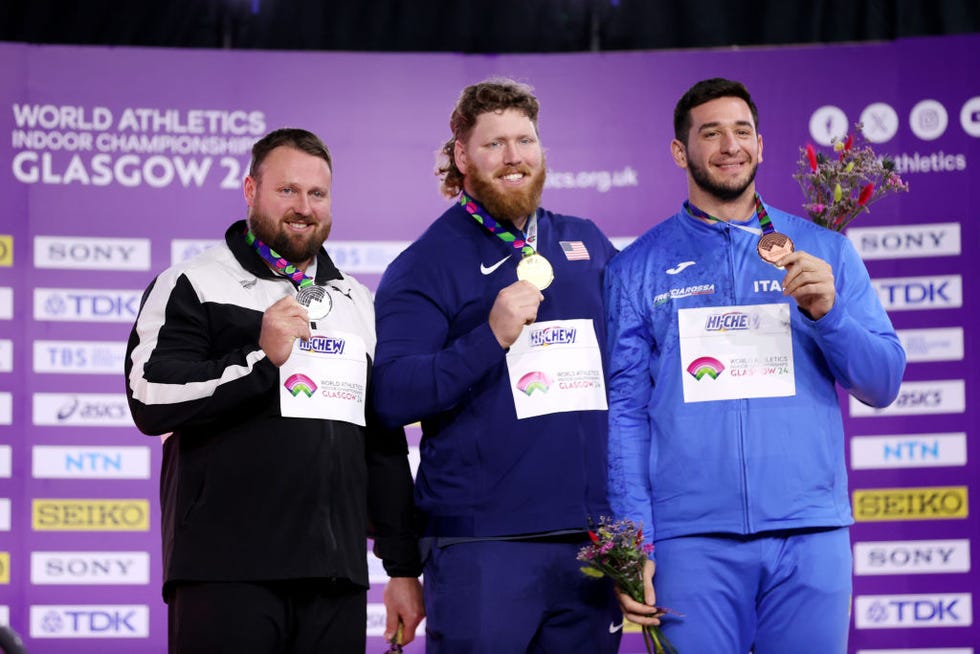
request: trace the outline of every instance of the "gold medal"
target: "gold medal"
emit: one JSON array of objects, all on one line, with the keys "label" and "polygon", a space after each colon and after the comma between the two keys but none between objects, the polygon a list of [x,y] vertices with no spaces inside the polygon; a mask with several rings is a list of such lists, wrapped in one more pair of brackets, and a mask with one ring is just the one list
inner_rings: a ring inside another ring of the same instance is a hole
[{"label": "gold medal", "polygon": [[517,267],[517,279],[524,281],[528,281],[540,291],[545,290],[552,282],[554,278],[553,268],[546,258],[536,252],[522,258]]}]

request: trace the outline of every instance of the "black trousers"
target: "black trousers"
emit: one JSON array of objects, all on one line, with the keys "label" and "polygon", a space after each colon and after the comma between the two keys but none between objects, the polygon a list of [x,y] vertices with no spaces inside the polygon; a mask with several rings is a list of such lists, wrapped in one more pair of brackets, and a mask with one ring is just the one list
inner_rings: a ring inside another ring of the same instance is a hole
[{"label": "black trousers", "polygon": [[168,637],[170,654],[308,654],[324,652],[335,654],[362,654],[366,647],[366,590],[344,581],[305,580],[249,583],[234,582],[178,583],[168,589]]}]

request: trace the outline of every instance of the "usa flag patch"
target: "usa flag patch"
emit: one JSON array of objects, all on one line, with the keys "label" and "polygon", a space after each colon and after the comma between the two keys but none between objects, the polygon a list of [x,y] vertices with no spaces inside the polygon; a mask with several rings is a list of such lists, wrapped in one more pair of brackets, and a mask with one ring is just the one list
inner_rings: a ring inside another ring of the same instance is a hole
[{"label": "usa flag patch", "polygon": [[590,260],[590,255],[583,242],[581,241],[560,241],[559,243],[566,257],[569,261],[582,260]]}]

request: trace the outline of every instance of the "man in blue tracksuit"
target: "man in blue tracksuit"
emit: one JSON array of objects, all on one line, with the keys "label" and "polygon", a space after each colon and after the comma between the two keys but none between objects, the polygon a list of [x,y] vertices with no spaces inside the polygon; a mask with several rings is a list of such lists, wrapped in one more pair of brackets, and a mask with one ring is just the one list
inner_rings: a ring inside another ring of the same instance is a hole
[{"label": "man in blue tracksuit", "polygon": [[[897,396],[906,357],[856,252],[844,236],[764,204],[755,191],[754,176],[763,151],[756,108],[743,84],[714,78],[697,83],[678,101],[671,152],[677,165],[687,171],[689,199],[678,213],[650,230],[614,259],[605,275],[610,377],[609,493],[614,514],[642,522],[655,551],[647,567],[647,599],[684,614],[657,618],[651,607],[619,597],[627,616],[643,625],[661,621],[665,632],[680,652],[756,653],[846,652],[851,584],[848,526],[853,522],[848,501],[843,430],[835,383],[867,405],[885,407]],[[779,247],[771,251],[759,245],[774,239]]]},{"label": "man in blue tracksuit", "polygon": [[502,78],[473,85],[463,90],[450,120],[452,137],[443,148],[442,191],[457,201],[388,267],[376,294],[378,341],[374,372],[374,397],[380,418],[392,426],[422,421],[421,461],[414,494],[424,517],[426,635],[428,653],[616,652],[622,618],[610,584],[583,576],[575,555],[587,541],[588,521],[609,513],[606,489],[607,418],[602,347],[605,337],[601,297],[601,272],[615,249],[592,222],[539,209],[545,173],[544,159],[537,131],[538,104],[529,87]]}]

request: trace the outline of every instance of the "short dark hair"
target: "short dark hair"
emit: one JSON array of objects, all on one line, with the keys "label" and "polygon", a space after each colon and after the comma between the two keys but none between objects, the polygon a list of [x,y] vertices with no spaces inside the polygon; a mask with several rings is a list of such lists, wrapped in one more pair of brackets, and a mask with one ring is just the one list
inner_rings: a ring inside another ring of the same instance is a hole
[{"label": "short dark hair", "polygon": [[291,147],[324,160],[332,174],[332,159],[327,147],[318,136],[309,131],[297,128],[280,128],[269,133],[256,142],[253,146],[251,152],[251,161],[248,173],[250,177],[256,177],[259,169],[266,156],[275,148],[283,146]]},{"label": "short dark hair", "polygon": [[757,132],[759,125],[758,110],[747,89],[742,83],[722,78],[712,78],[697,82],[683,95],[675,106],[674,115],[674,126],[675,138],[680,141],[686,146],[691,124],[690,112],[694,108],[715,99],[726,97],[735,97],[744,100],[750,109]]},{"label": "short dark hair", "polygon": [[462,191],[464,176],[457,166],[454,158],[455,142],[459,140],[465,141],[474,127],[478,117],[485,113],[515,109],[526,115],[531,120],[537,132],[537,124],[539,105],[531,86],[503,77],[493,77],[482,82],[468,86],[461,93],[452,112],[449,125],[453,135],[442,147],[439,153],[446,160],[437,166],[436,175],[442,179],[441,192],[448,197],[454,197]]}]

